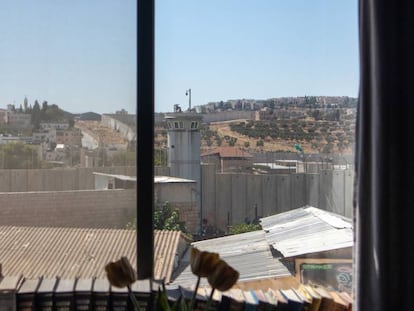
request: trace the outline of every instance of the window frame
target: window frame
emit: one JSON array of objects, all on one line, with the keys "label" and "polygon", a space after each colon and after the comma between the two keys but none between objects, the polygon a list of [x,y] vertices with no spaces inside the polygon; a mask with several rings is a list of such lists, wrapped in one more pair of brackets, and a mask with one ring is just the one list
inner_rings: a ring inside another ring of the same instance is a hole
[{"label": "window frame", "polygon": [[153,185],[154,177],[154,89],[154,45],[155,0],[137,1],[137,99],[137,165],[136,169],[137,183],[137,202],[136,206],[137,224],[136,236],[137,244],[137,267],[138,279],[153,279],[153,270],[154,248],[153,227],[154,189]]}]

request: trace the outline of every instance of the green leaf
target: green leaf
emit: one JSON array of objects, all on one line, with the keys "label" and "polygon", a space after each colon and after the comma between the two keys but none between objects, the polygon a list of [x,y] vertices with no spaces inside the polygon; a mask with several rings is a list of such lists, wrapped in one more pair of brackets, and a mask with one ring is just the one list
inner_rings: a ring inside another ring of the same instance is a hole
[{"label": "green leaf", "polygon": [[156,310],[169,311],[171,311],[171,309],[169,305],[168,300],[165,289],[161,290],[159,287],[156,297]]},{"label": "green leaf", "polygon": [[181,295],[179,298],[174,304],[172,308],[172,311],[187,311],[188,309],[186,304],[185,301]]}]

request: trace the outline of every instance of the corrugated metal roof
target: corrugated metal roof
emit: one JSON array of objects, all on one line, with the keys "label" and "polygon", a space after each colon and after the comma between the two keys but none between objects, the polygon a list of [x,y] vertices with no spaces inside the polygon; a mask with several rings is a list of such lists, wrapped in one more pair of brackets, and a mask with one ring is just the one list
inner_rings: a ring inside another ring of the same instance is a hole
[{"label": "corrugated metal roof", "polygon": [[110,174],[97,172],[93,172],[94,175],[96,175],[110,177],[115,178],[120,180],[131,181],[136,181],[136,177],[134,176],[123,175],[115,174]]},{"label": "corrugated metal roof", "polygon": [[[154,183],[195,183],[195,181],[193,180],[176,177],[166,176],[154,176]],[[121,175],[115,174],[109,174],[105,173],[93,172],[94,176],[95,175],[110,177],[115,178],[120,180],[131,181],[136,181],[136,176]]]},{"label": "corrugated metal roof", "polygon": [[266,238],[269,244],[282,253],[286,257],[292,257],[305,254],[325,251],[349,247],[353,246],[353,233],[351,220],[341,216],[312,207],[305,207],[263,218],[260,220],[263,229],[266,233]]},{"label": "corrugated metal roof", "polygon": [[271,169],[288,170],[296,170],[296,167],[292,167],[281,165],[280,165],[273,163],[267,163],[262,162],[258,163],[254,163],[254,165],[266,166],[270,168]]},{"label": "corrugated metal roof", "polygon": [[[201,250],[219,253],[220,257],[226,261],[230,265],[234,268],[239,271],[240,275],[239,281],[277,277],[281,277],[291,275],[288,270],[278,259],[273,257],[269,246],[266,241],[264,231],[255,231],[246,233],[201,241],[192,243],[193,246]],[[183,266],[186,266],[182,273],[174,279],[173,284],[178,284],[184,286],[190,286],[195,284],[196,278],[192,273],[189,264],[189,254],[182,261]],[[207,280],[202,280],[205,284]]]},{"label": "corrugated metal roof", "polygon": [[201,156],[206,156],[216,154],[220,154],[218,155],[222,158],[232,157],[230,158],[252,158],[253,156],[249,153],[244,151],[237,147],[218,147],[201,154]]},{"label": "corrugated metal roof", "polygon": [[[122,256],[126,256],[134,267],[136,267],[136,234],[134,230],[74,228],[48,228],[0,226],[0,260],[5,275],[22,275],[28,278],[36,278],[40,276],[51,278],[58,276],[62,278],[72,278],[76,277],[87,278],[91,277],[106,278],[104,267],[108,262],[117,260]],[[155,230],[154,235],[154,257],[155,261],[154,276],[157,279],[165,278],[168,284],[178,255],[178,247],[181,238],[184,244],[185,239],[180,231],[161,231]]]},{"label": "corrugated metal roof", "polygon": [[154,178],[154,182],[157,183],[195,183],[195,180],[186,179],[177,177],[167,176],[155,176]]}]

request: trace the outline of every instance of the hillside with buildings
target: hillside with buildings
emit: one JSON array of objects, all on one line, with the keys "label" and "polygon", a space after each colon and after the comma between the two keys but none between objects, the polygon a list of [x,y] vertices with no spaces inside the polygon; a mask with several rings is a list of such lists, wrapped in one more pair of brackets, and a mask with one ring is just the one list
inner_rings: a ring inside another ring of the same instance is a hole
[{"label": "hillside with buildings", "polygon": [[[236,146],[252,152],[297,152],[297,145],[304,153],[337,154],[353,154],[357,98],[346,97],[318,96],[305,96],[303,97],[292,97],[276,98],[265,100],[232,100],[209,103],[202,106],[197,106],[192,110],[202,116],[203,124],[201,128],[201,145],[204,150],[222,146]],[[156,117],[156,147],[165,148],[166,144],[166,125],[162,121],[163,115],[159,113]]]},{"label": "hillside with buildings", "polygon": [[135,149],[136,134],[135,115],[130,115],[127,111],[123,110],[113,113],[100,115],[93,112],[74,114],[63,110],[54,104],[50,105],[46,100],[41,104],[36,100],[33,105],[29,104],[26,97],[23,104],[18,107],[11,104],[5,109],[0,108],[0,168],[18,169],[27,168],[74,167],[90,167],[110,165],[132,165],[135,161],[135,153],[131,157],[128,152]]}]

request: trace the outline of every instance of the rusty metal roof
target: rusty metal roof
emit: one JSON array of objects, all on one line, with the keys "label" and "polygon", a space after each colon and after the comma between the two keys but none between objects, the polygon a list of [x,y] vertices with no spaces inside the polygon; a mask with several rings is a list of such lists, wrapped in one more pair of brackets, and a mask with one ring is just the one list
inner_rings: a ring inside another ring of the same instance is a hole
[{"label": "rusty metal roof", "polygon": [[253,156],[249,153],[244,151],[237,147],[218,147],[201,154],[201,156],[205,156],[217,154],[222,158],[252,158]]},{"label": "rusty metal roof", "polygon": [[[125,255],[136,269],[136,234],[134,230],[105,229],[75,228],[53,228],[31,227],[0,226],[0,261],[5,275],[22,275],[27,278],[36,278],[40,276],[51,278],[58,276],[62,278],[73,278],[77,277],[86,278],[94,277],[105,278],[104,266],[109,262],[116,260]],[[158,279],[165,278],[168,284],[180,251],[187,242],[180,231],[161,231],[155,230],[154,235],[154,277]]]},{"label": "rusty metal roof", "polygon": [[260,219],[261,224],[263,229],[266,233],[266,241],[286,257],[292,257],[307,254],[345,248],[353,246],[353,233],[351,220],[342,216],[313,207],[307,206]]}]

